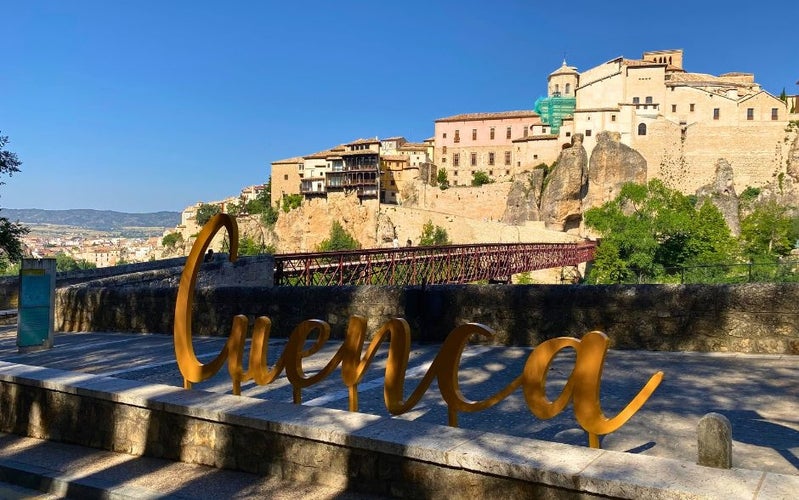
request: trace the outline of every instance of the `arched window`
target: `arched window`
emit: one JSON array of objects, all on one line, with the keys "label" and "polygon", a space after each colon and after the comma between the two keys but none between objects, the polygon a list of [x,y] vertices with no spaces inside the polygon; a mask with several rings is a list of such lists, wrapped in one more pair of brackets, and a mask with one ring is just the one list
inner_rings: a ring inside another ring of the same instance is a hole
[{"label": "arched window", "polygon": [[645,123],[640,123],[638,126],[638,134],[639,136],[643,136],[647,134],[647,128]]},{"label": "arched window", "polygon": [[570,94],[570,83],[566,83],[565,86],[565,94],[568,95]]},{"label": "arched window", "polygon": [[554,93],[557,94],[559,93],[559,84],[555,84],[554,89]]}]

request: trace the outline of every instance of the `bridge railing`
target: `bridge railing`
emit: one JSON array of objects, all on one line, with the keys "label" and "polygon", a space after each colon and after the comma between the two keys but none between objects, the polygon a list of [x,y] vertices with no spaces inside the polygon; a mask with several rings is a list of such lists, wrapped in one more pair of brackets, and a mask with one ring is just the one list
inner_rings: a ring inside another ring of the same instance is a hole
[{"label": "bridge railing", "polygon": [[274,284],[282,286],[385,285],[455,284],[497,279],[508,280],[511,275],[529,271],[573,265],[593,260],[595,242],[577,243],[512,243],[409,247],[309,253],[275,254],[275,267]]}]

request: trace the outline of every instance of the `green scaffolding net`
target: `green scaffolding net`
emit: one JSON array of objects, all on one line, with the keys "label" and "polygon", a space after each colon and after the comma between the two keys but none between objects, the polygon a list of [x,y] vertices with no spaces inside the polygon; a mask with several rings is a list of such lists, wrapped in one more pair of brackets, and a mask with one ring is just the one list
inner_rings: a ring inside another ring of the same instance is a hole
[{"label": "green scaffolding net", "polygon": [[558,134],[564,117],[573,114],[576,106],[576,98],[572,97],[566,97],[554,96],[552,97],[539,97],[535,102],[534,109],[537,114],[539,114],[543,123],[550,125],[552,134]]}]

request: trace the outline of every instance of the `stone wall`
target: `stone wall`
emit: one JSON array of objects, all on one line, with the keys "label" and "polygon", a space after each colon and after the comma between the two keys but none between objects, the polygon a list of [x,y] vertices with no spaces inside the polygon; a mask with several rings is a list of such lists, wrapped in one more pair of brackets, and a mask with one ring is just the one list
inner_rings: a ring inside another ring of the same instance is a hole
[{"label": "stone wall", "polygon": [[[493,343],[513,345],[536,345],[547,339],[560,336],[581,336],[590,330],[601,330],[611,338],[612,348],[623,349],[799,354],[799,284],[745,284],[720,286],[700,285],[484,285],[442,285],[422,287],[219,287],[198,289],[195,295],[193,330],[198,335],[228,335],[232,316],[245,313],[252,321],[261,314],[272,319],[272,336],[285,337],[301,320],[316,318],[330,322],[334,339],[342,337],[349,316],[355,314],[366,316],[371,332],[393,316],[408,319],[415,341],[439,342],[456,326],[468,322],[484,323],[496,332]],[[132,287],[104,288],[73,286],[58,291],[56,301],[56,331],[112,331],[172,333],[176,287]]]}]

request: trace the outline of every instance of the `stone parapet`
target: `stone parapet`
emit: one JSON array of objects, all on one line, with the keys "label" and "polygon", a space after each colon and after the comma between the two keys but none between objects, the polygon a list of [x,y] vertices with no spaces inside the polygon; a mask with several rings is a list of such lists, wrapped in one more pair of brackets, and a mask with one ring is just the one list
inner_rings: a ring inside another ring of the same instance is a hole
[{"label": "stone parapet", "polygon": [[[233,315],[245,314],[252,324],[258,315],[272,318],[272,337],[287,337],[302,320],[314,318],[329,322],[332,338],[342,338],[350,315],[366,316],[371,333],[394,316],[408,320],[415,341],[441,342],[455,327],[468,322],[482,323],[497,332],[492,343],[510,345],[536,345],[555,336],[580,336],[594,329],[608,334],[613,349],[799,354],[799,284],[745,284],[731,285],[447,285],[404,287],[365,286],[327,287],[278,287],[236,286],[197,288],[194,298],[193,331],[199,335],[228,335]],[[56,291],[56,331],[100,331],[172,333],[177,287],[115,287],[73,286]]]},{"label": "stone parapet", "polygon": [[742,469],[715,469],[681,461],[589,448],[330,409],[287,404],[87,374],[0,362],[0,431],[138,455],[153,456],[346,489],[388,497],[421,498],[443,497],[454,498],[786,498],[799,489],[799,477]]}]

